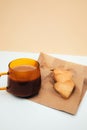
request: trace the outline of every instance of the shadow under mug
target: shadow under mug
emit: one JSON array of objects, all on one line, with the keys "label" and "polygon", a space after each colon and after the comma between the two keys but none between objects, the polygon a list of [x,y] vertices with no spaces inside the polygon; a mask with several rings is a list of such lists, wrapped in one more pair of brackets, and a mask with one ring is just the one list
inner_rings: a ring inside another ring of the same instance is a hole
[{"label": "shadow under mug", "polygon": [[35,95],[38,94],[41,86],[41,81],[40,66],[38,61],[32,59],[26,58],[19,58],[21,59],[16,59],[10,62],[8,66],[9,70],[8,68],[8,72],[4,73],[1,73],[0,76],[4,75],[8,75],[7,86],[6,88],[0,88],[0,90],[6,89],[9,92],[16,96],[23,97],[30,97]]}]

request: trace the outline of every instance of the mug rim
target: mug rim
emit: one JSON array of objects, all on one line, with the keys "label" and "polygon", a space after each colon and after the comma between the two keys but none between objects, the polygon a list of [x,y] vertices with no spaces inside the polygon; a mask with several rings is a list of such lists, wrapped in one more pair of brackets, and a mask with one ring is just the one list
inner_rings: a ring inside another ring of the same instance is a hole
[{"label": "mug rim", "polygon": [[[10,70],[11,69],[14,70],[14,67],[11,66],[13,64],[14,65],[16,61],[17,62],[18,61],[19,62],[23,60],[26,61],[35,63],[37,63],[32,65],[31,63],[27,63],[27,64],[25,62],[23,63],[22,61],[22,64],[19,65],[29,65],[35,66],[36,68],[36,69],[40,67],[40,65],[38,61],[34,59],[30,58],[17,58],[9,62],[8,66]],[[16,65],[15,64],[15,68],[16,66],[20,66],[18,65]]]}]

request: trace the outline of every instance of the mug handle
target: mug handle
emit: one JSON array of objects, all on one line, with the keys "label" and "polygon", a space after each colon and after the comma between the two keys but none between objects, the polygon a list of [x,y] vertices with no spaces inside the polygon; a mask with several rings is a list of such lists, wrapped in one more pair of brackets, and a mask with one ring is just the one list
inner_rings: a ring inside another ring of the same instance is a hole
[{"label": "mug handle", "polygon": [[[8,75],[8,72],[2,72],[1,74],[0,72],[0,77],[4,75]],[[6,90],[6,87],[0,87],[0,90]]]}]

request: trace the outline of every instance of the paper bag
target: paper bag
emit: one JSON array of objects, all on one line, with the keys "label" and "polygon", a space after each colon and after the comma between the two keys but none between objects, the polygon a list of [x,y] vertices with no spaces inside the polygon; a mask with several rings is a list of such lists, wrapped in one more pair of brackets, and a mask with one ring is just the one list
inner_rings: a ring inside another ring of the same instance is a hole
[{"label": "paper bag", "polygon": [[[86,81],[84,85],[84,81],[86,73],[84,73],[85,71],[85,67],[82,65],[77,64],[69,62],[56,58],[53,57],[43,53],[41,53],[38,60],[40,64],[41,75],[42,79],[41,88],[39,94],[34,97],[30,98],[32,99],[29,99],[40,104],[42,104],[49,107],[66,112],[72,114],[76,114],[77,111],[83,96],[84,96],[85,92],[86,92],[87,86]],[[69,99],[65,99],[58,94],[54,89],[53,86],[53,79],[51,75],[52,71],[52,69],[56,69],[54,68],[62,68],[70,70],[74,73],[73,80],[75,83],[75,89],[73,93],[70,97]]]}]

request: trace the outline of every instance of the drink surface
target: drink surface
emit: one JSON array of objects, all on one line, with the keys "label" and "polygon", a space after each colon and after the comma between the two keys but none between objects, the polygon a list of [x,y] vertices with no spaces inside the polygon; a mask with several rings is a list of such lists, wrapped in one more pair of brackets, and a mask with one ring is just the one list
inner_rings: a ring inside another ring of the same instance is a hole
[{"label": "drink surface", "polygon": [[20,65],[22,66],[17,66],[12,69],[19,72],[23,72],[32,71],[36,69],[36,67],[31,65]]}]

